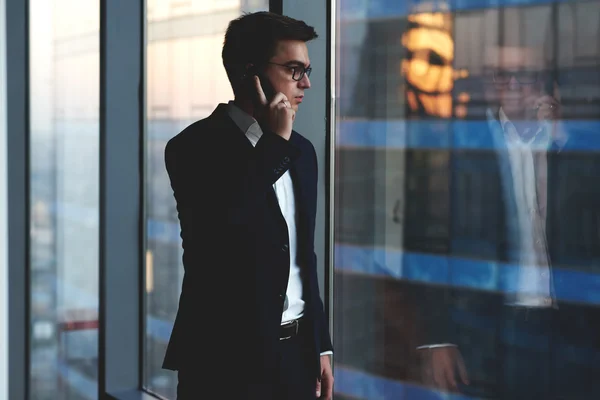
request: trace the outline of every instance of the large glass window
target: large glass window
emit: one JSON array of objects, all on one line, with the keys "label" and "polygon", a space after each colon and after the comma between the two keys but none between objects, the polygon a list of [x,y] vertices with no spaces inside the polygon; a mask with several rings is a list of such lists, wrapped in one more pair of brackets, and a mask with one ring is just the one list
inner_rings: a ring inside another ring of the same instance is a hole
[{"label": "large glass window", "polygon": [[33,399],[93,399],[97,397],[98,355],[99,159],[99,0],[30,0],[29,13],[30,40],[29,44],[30,156],[30,285],[31,293],[29,397]]},{"label": "large glass window", "polygon": [[[466,399],[600,399],[598,380],[600,353],[600,57],[600,1],[428,1],[408,2],[388,0],[362,1],[338,0],[336,56],[335,208],[334,323],[336,399],[422,399],[445,398],[440,393],[458,391]],[[459,373],[464,365],[468,379],[463,382]]]},{"label": "large glass window", "polygon": [[230,20],[239,16],[242,12],[268,9],[268,0],[147,0],[147,86],[146,203],[147,246],[145,255],[146,265],[146,319],[144,385],[148,390],[169,398],[175,398],[177,380],[175,374],[161,368],[164,355],[176,314],[183,275],[181,242],[175,204],[164,165],[164,149],[168,140],[192,122],[208,116],[219,102],[225,102],[232,99],[232,91],[222,64],[221,51],[225,31]]}]

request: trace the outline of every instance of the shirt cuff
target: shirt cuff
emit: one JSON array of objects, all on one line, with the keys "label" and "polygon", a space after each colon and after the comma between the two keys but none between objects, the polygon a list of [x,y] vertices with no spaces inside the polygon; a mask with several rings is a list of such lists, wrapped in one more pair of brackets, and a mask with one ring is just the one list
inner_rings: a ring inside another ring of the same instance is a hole
[{"label": "shirt cuff", "polygon": [[333,352],[331,351],[326,351],[319,354],[322,356],[327,355],[333,355]]},{"label": "shirt cuff", "polygon": [[417,347],[417,350],[428,349],[438,348],[449,347],[458,347],[457,345],[449,343],[443,343],[439,344],[425,345]]}]

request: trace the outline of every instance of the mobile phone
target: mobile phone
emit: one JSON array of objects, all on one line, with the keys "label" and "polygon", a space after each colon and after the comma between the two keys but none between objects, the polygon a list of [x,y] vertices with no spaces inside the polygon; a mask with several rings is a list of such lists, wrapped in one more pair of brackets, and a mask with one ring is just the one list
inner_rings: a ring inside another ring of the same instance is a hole
[{"label": "mobile phone", "polygon": [[248,85],[251,92],[252,98],[256,99],[257,95],[255,87],[253,80],[254,76],[258,76],[264,93],[268,103],[270,103],[276,93],[270,81],[265,74],[256,67],[252,66],[247,70],[246,75],[250,81]]}]

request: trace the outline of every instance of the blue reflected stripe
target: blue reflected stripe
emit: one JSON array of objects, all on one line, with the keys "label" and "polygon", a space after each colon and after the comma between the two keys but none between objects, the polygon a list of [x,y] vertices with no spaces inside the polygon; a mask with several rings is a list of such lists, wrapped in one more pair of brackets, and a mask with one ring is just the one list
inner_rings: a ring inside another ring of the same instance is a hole
[{"label": "blue reflected stripe", "polygon": [[160,342],[168,343],[173,327],[173,322],[154,317],[150,315],[146,315],[146,335]]},{"label": "blue reflected stripe", "polygon": [[[336,137],[336,146],[354,148],[415,149],[460,149],[493,150],[494,146],[489,130],[488,122],[484,120],[468,121],[452,121],[448,120],[436,121],[371,120],[360,120],[358,121],[340,121]],[[570,137],[565,150],[600,151],[600,121],[592,120],[569,120],[560,122]]]},{"label": "blue reflected stripe", "polygon": [[[518,266],[514,264],[464,258],[442,256],[423,253],[406,252],[396,249],[375,248],[342,244],[337,244],[335,248],[335,268],[339,270],[350,271],[426,283],[446,285],[481,290],[502,292],[508,294],[517,291]],[[557,299],[592,304],[600,304],[600,275],[575,269],[553,268]],[[180,245],[179,228],[177,223],[153,220],[148,220],[148,239]]]},{"label": "blue reflected stripe", "polygon": [[[431,284],[439,284],[457,287],[502,292],[506,294],[513,293],[517,290],[517,278],[518,266],[514,264],[408,252],[394,249],[375,248],[341,244],[335,244],[335,269],[339,271],[347,271],[368,274]],[[591,304],[600,304],[600,275],[583,271],[559,268],[553,268],[557,298],[565,301],[580,302]]]},{"label": "blue reflected stripe", "polygon": [[357,19],[396,18],[405,16],[411,13],[419,12],[436,12],[451,11],[494,8],[503,7],[510,7],[556,3],[565,3],[569,0],[560,0],[556,1],[546,0],[451,0],[447,1],[415,0],[406,1],[392,0],[340,0],[339,4],[340,16],[340,20]]},{"label": "blue reflected stripe", "polygon": [[50,210],[53,214],[66,220],[72,221],[76,221],[81,224],[90,227],[97,227],[99,223],[99,212],[97,207],[82,206],[74,202],[54,202]]},{"label": "blue reflected stripe", "polygon": [[154,240],[159,242],[176,244],[180,245],[181,241],[179,224],[170,222],[163,221],[152,219],[147,219],[147,235],[149,239]]},{"label": "blue reflected stripe", "polygon": [[[518,265],[481,260],[442,256],[422,253],[404,252],[400,250],[337,244],[335,249],[336,261],[336,269],[390,277],[428,283],[443,284],[453,286],[508,293],[516,292]],[[553,268],[557,298],[562,300],[592,304],[600,304],[600,275],[573,269]],[[178,223],[149,219],[147,223],[147,236],[149,240],[181,246]],[[66,203],[59,206],[55,205],[53,210],[61,210],[61,214],[77,222],[81,218],[85,221],[89,221],[90,209]],[[93,299],[88,306],[97,307],[97,299]]]}]

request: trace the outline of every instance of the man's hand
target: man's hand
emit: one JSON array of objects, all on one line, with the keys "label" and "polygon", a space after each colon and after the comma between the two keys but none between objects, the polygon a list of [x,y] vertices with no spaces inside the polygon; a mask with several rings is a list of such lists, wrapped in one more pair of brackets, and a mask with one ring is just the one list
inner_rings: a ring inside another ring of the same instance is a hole
[{"label": "man's hand", "polygon": [[457,371],[462,383],[469,385],[469,380],[466,367],[463,359],[458,349],[452,346],[420,350],[423,356],[422,365],[422,370],[424,383],[430,386],[447,391],[455,391],[458,389],[457,376]]},{"label": "man's hand", "polygon": [[320,357],[321,373],[321,380],[317,380],[316,389],[316,397],[320,399],[331,400],[333,392],[333,384],[334,380],[332,372],[330,357],[329,355],[323,355]]},{"label": "man's hand", "polygon": [[258,122],[264,122],[270,130],[288,141],[291,135],[293,122],[295,118],[295,112],[292,108],[288,98],[281,92],[276,93],[269,103],[267,99],[258,76],[254,77],[259,106],[263,109],[258,111],[259,118],[263,120]]},{"label": "man's hand", "polygon": [[545,95],[535,99],[534,105],[537,115],[538,120],[543,121],[543,120],[552,121],[560,119],[561,115],[560,104],[555,98],[547,95]]}]

